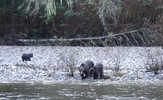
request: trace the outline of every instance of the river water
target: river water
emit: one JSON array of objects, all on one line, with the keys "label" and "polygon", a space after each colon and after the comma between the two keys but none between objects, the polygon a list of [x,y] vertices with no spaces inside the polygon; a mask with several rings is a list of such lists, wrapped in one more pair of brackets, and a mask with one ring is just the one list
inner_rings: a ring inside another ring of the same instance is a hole
[{"label": "river water", "polygon": [[163,100],[163,85],[154,85],[150,84],[146,85],[130,84],[93,84],[93,82],[85,82],[79,81],[81,82],[63,82],[46,84],[42,83],[1,83],[0,86],[0,100]]}]

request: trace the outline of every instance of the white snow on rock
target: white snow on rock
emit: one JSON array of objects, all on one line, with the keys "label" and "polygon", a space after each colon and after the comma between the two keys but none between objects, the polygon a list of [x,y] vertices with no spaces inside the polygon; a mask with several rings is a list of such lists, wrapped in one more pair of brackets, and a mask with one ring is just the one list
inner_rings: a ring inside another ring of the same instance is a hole
[{"label": "white snow on rock", "polygon": [[[91,60],[95,62],[96,63],[102,63],[104,66],[105,73],[103,74],[111,74],[110,69],[116,68],[117,64],[120,66],[121,73],[122,72],[126,74],[119,79],[124,80],[134,80],[139,78],[142,79],[147,79],[151,80],[154,76],[153,73],[146,74],[145,72],[145,68],[147,63],[149,59],[149,53],[154,57],[158,58],[163,57],[163,49],[160,47],[73,47],[41,46],[0,46],[0,81],[23,81],[34,80],[38,81],[47,80],[67,80],[72,78],[68,77],[66,73],[68,69],[67,65],[72,64],[77,68],[81,63],[87,60]],[[23,53],[33,53],[33,57],[31,61],[29,62],[23,62],[21,58],[21,57]],[[163,80],[163,74],[159,74],[158,78]],[[75,79],[80,79],[78,75]],[[61,72],[65,72],[64,74]]]}]

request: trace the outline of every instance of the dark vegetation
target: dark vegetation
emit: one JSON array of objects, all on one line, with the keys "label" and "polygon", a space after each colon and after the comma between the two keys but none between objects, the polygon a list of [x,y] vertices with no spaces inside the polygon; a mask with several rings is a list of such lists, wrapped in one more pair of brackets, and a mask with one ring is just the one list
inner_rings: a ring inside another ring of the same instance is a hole
[{"label": "dark vegetation", "polygon": [[[1,0],[0,3],[0,45],[13,45],[18,44],[16,39],[48,39],[77,38],[93,37],[104,36],[126,32],[140,29],[145,28],[149,29],[152,34],[152,38],[147,38],[147,40],[153,40],[157,43],[151,45],[162,45],[163,41],[162,42],[163,32],[163,0],[119,0],[121,4],[117,6],[121,8],[120,9],[119,13],[115,16],[108,15],[104,13],[102,18],[101,18],[98,10],[101,7],[106,8],[100,4],[98,0],[93,0],[90,3],[89,0],[74,0],[77,1],[73,3],[72,8],[69,8],[64,2],[62,5],[56,0],[57,11],[56,15],[46,16],[41,12],[43,7],[38,14],[25,13],[25,11],[17,8],[22,4],[23,0]],[[116,41],[115,43],[119,43],[119,38],[123,37],[126,41],[126,37],[121,36],[116,39],[111,41]],[[134,41],[131,36],[127,36],[130,41]],[[137,41],[143,37],[135,36]],[[112,1],[115,4],[114,0],[103,0],[106,2]],[[104,19],[105,23],[102,23],[102,19]],[[75,42],[70,42],[70,46],[72,44]],[[94,40],[99,43],[101,41]],[[143,46],[148,45],[149,44],[143,44]],[[76,44],[78,45],[82,43],[81,42]],[[102,44],[97,44],[98,47]],[[148,37],[148,32],[146,32],[147,36]],[[112,46],[116,45],[118,44],[114,44]],[[107,31],[104,29],[107,28]],[[136,43],[132,45],[136,45]],[[23,2],[28,1],[26,0]],[[105,10],[106,11],[109,9]],[[106,39],[102,40],[103,41]]]}]

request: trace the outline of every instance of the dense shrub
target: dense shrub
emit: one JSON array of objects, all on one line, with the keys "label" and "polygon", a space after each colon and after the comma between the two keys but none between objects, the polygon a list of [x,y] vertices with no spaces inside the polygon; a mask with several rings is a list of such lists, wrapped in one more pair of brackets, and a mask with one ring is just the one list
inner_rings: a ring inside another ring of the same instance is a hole
[{"label": "dense shrub", "polygon": [[[55,13],[49,8],[52,12],[46,13],[48,7],[48,6],[42,8],[34,10],[37,4],[43,4],[35,2],[36,3],[33,9],[29,9],[25,10],[16,9],[17,5],[21,5],[17,7],[21,8],[25,8],[25,5],[20,4],[28,3],[26,4],[31,5],[34,3],[26,1],[22,3],[22,0],[17,0],[17,2],[8,0],[2,0],[0,3],[0,33],[3,38],[9,38],[7,37],[16,38],[51,38],[54,36],[61,38],[84,37],[88,37],[105,35],[109,32],[117,33],[131,30],[136,29],[143,27],[147,27],[152,29],[157,32],[162,33],[161,37],[163,33],[162,25],[163,27],[163,1],[161,0],[116,0],[118,1],[110,0],[85,0],[81,1],[79,0],[75,0],[75,3],[72,3],[71,9],[67,8],[70,3],[61,5],[58,3],[54,3],[57,5],[54,7]],[[45,11],[45,14],[55,15],[57,16],[52,16],[48,17],[41,13]],[[29,14],[23,12],[30,10]],[[154,27],[155,26],[159,27],[159,29]],[[19,34],[15,35],[10,36],[12,34]],[[30,14],[37,11],[37,13]],[[66,1],[72,1],[68,0]],[[34,0],[29,0],[32,1]]]}]

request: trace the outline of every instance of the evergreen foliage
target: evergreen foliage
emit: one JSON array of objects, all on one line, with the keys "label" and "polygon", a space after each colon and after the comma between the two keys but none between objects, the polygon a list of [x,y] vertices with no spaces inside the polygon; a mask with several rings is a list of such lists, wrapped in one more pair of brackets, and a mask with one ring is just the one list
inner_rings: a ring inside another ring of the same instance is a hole
[{"label": "evergreen foliage", "polygon": [[[160,26],[163,26],[163,0],[0,0],[0,34],[2,39],[7,38],[13,39],[14,38],[44,38],[74,38],[78,37],[80,38],[87,37],[91,37],[95,36],[96,37],[101,36],[114,35],[118,33],[122,33],[141,29],[143,28],[150,29],[151,32],[161,33],[160,36],[161,37],[163,32],[163,28]],[[133,44],[144,45],[146,44],[138,44],[136,40],[138,36],[132,35],[132,37],[129,36],[126,37],[120,36],[123,39],[129,37],[128,40],[133,38],[135,42]],[[142,32],[144,33],[148,33],[146,37],[153,37],[155,36],[150,36],[149,32]],[[142,34],[138,40],[143,40],[144,36],[143,38]],[[118,37],[114,37],[117,39],[122,39]],[[113,40],[115,39],[110,39]]]}]

